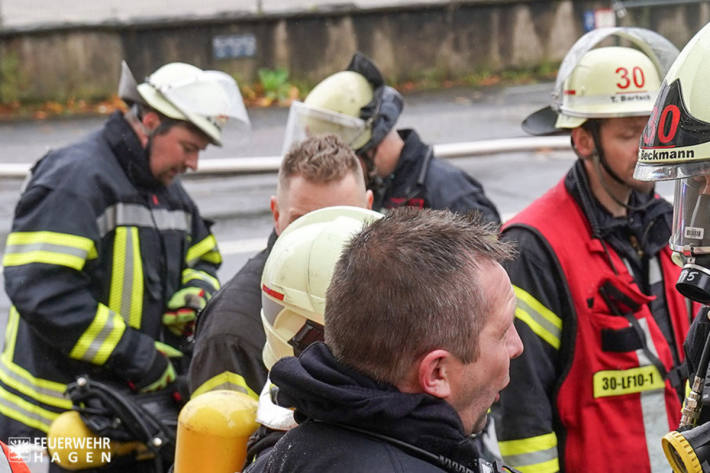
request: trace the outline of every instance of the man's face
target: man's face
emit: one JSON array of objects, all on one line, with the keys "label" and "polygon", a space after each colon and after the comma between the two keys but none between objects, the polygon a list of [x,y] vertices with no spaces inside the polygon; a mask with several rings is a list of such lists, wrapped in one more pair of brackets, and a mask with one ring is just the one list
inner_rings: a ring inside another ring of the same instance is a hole
[{"label": "man's face", "polygon": [[165,186],[170,185],[177,175],[184,173],[188,169],[197,170],[199,152],[205,149],[209,142],[206,136],[185,126],[179,124],[171,127],[166,133],[153,135],[150,154],[150,168],[153,176]]},{"label": "man's face", "polygon": [[279,189],[278,198],[272,196],[271,207],[274,218],[276,233],[280,234],[289,224],[301,216],[314,210],[330,206],[345,205],[371,209],[372,201],[372,191],[366,191],[362,182],[356,178],[353,173],[348,173],[342,180],[325,183],[311,182],[299,175],[291,176],[287,189]]},{"label": "man's face", "polygon": [[510,360],[520,355],[523,350],[522,342],[513,324],[516,305],[516,298],[507,274],[500,264],[488,261],[481,270],[485,277],[480,278],[481,292],[488,305],[487,319],[480,333],[478,342],[479,356],[474,362],[466,364],[460,363],[460,371],[457,376],[452,376],[451,387],[452,394],[449,402],[459,414],[466,432],[471,433],[479,432],[485,427],[487,412],[492,404],[499,399],[499,392],[509,384],[509,370]]},{"label": "man's face", "polygon": [[639,140],[649,117],[625,117],[623,118],[611,118],[603,120],[600,127],[600,140],[608,165],[628,186],[640,192],[649,193],[653,188],[653,183],[633,179],[633,174],[637,161]]}]

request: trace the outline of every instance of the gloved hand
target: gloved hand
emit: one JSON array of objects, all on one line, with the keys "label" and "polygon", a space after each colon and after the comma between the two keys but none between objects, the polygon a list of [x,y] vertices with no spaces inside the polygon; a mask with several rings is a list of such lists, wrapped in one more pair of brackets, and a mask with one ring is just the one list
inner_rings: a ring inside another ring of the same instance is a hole
[{"label": "gloved hand", "polygon": [[168,356],[157,350],[150,367],[146,374],[139,380],[132,384],[136,391],[143,393],[157,391],[165,388],[176,379],[176,372]]},{"label": "gloved hand", "polygon": [[187,336],[192,334],[194,330],[194,324],[198,313],[205,307],[208,297],[203,289],[195,287],[189,287],[177,291],[170,299],[167,304],[168,311],[163,314],[162,322],[175,336]]}]

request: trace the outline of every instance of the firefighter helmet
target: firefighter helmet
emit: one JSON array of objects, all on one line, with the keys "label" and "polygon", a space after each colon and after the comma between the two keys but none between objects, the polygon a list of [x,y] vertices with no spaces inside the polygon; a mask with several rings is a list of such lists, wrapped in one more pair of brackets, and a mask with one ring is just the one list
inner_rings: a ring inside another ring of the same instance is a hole
[{"label": "firefighter helmet", "polygon": [[381,213],[357,207],[335,206],[316,210],[301,217],[289,225],[278,238],[265,264],[262,276],[262,303],[261,318],[266,332],[266,342],[263,352],[263,359],[268,370],[280,358],[299,354],[311,341],[322,340],[326,291],[333,273],[335,265],[345,245],[364,225],[382,217]]},{"label": "firefighter helmet", "polygon": [[314,87],[303,102],[294,102],[290,108],[283,148],[284,155],[293,144],[309,136],[326,133],[333,133],[337,135],[360,155],[377,146],[389,131],[394,127],[403,107],[402,97],[396,90],[384,84],[384,80],[379,70],[370,60],[360,53],[355,53],[347,69],[328,76]]},{"label": "firefighter helmet", "polygon": [[[573,46],[562,61],[556,81],[551,105],[532,114],[523,121],[522,126],[525,131],[534,135],[544,135],[578,127],[591,118],[642,116],[650,114],[660,86],[661,78],[677,54],[677,50],[674,45],[657,33],[641,28],[599,28],[582,36]],[[598,47],[600,43],[610,38],[624,40],[632,46],[608,46]]]},{"label": "firefighter helmet", "polygon": [[189,122],[206,134],[212,143],[221,146],[222,140],[222,129],[230,117],[245,126],[249,126],[249,119],[237,85],[232,77],[222,71],[202,70],[192,65],[178,62],[166,64],[147,77],[144,83],[137,84],[125,61],[123,61],[121,79],[119,85],[119,97],[128,102],[146,105],[170,118]]}]

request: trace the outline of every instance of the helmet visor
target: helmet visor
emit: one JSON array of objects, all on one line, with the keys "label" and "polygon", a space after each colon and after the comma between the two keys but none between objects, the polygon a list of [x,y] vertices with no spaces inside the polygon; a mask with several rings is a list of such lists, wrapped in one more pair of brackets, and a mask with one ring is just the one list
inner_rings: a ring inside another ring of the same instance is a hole
[{"label": "helmet visor", "polygon": [[335,134],[351,148],[356,149],[362,145],[358,144],[368,132],[367,123],[362,119],[307,105],[301,102],[295,101],[290,107],[282,151],[282,155],[286,154],[294,144],[299,142],[308,137],[326,134]]},{"label": "helmet visor", "polygon": [[670,246],[672,250],[688,255],[693,254],[710,254],[710,174],[684,178],[677,181],[675,187],[673,225]]}]

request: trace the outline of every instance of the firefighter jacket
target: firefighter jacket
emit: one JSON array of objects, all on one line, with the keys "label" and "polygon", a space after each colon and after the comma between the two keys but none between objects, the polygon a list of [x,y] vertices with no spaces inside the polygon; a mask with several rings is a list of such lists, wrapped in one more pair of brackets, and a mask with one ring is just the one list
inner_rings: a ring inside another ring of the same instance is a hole
[{"label": "firefighter jacket", "polygon": [[677,426],[681,407],[677,366],[683,359],[682,344],[695,308],[673,288],[681,269],[672,264],[666,243],[670,234],[671,205],[659,198],[632,193],[630,204],[641,207],[626,218],[614,218],[591,196],[582,163],[578,161],[566,178],[505,225],[504,238],[519,241],[520,257],[507,267],[518,301],[515,324],[526,348],[520,358],[511,361],[511,384],[504,390],[494,412],[500,449],[505,461],[523,472],[656,472],[669,470],[661,448],[660,437]]},{"label": "firefighter jacket", "polygon": [[274,230],[270,236],[266,248],[250,259],[229,282],[222,287],[209,302],[200,315],[197,327],[195,348],[189,371],[189,385],[192,396],[216,389],[236,390],[247,394],[256,400],[267,379],[267,371],[262,359],[262,351],[266,340],[260,313],[261,309],[261,277],[265,263],[277,237]]},{"label": "firefighter jacket", "polygon": [[372,208],[377,211],[404,206],[412,206],[421,208],[446,209],[456,212],[479,211],[486,221],[500,223],[500,217],[495,206],[487,197],[481,184],[462,170],[453,166],[446,161],[434,157],[432,147],[422,142],[416,131],[407,129],[397,131],[404,142],[394,173],[385,179],[381,186],[375,189],[375,200]]},{"label": "firefighter jacket", "polygon": [[214,236],[179,181],[163,187],[152,175],[146,154],[132,128],[118,112],[109,118],[103,128],[76,144],[49,153],[34,165],[32,175],[18,202],[3,261],[6,292],[12,302],[0,364],[0,435],[5,439],[24,427],[27,432],[46,432],[57,413],[71,408],[71,401],[63,396],[66,384],[85,373],[96,379],[132,383],[145,377],[157,360],[156,341],[178,346],[180,342],[160,322],[168,300],[176,291],[189,286],[199,287],[212,294],[218,287],[216,271],[221,261]]},{"label": "firefighter jacket", "polygon": [[[478,453],[473,437],[464,432],[459,416],[447,401],[422,393],[402,393],[396,387],[376,381],[339,363],[324,343],[315,341],[297,357],[287,357],[277,361],[270,374],[271,379],[278,387],[277,402],[284,407],[295,407],[295,416],[300,425],[285,434],[270,452],[262,455],[244,473],[311,472],[388,472],[411,473],[463,471],[462,465],[475,471],[494,471],[476,468]],[[417,454],[408,445],[445,461],[436,464]],[[447,459],[450,467],[443,466]],[[359,429],[355,432],[347,427]]]},{"label": "firefighter jacket", "polygon": [[21,456],[17,454],[4,443],[0,441],[0,473],[31,473],[31,471],[26,464]]}]

